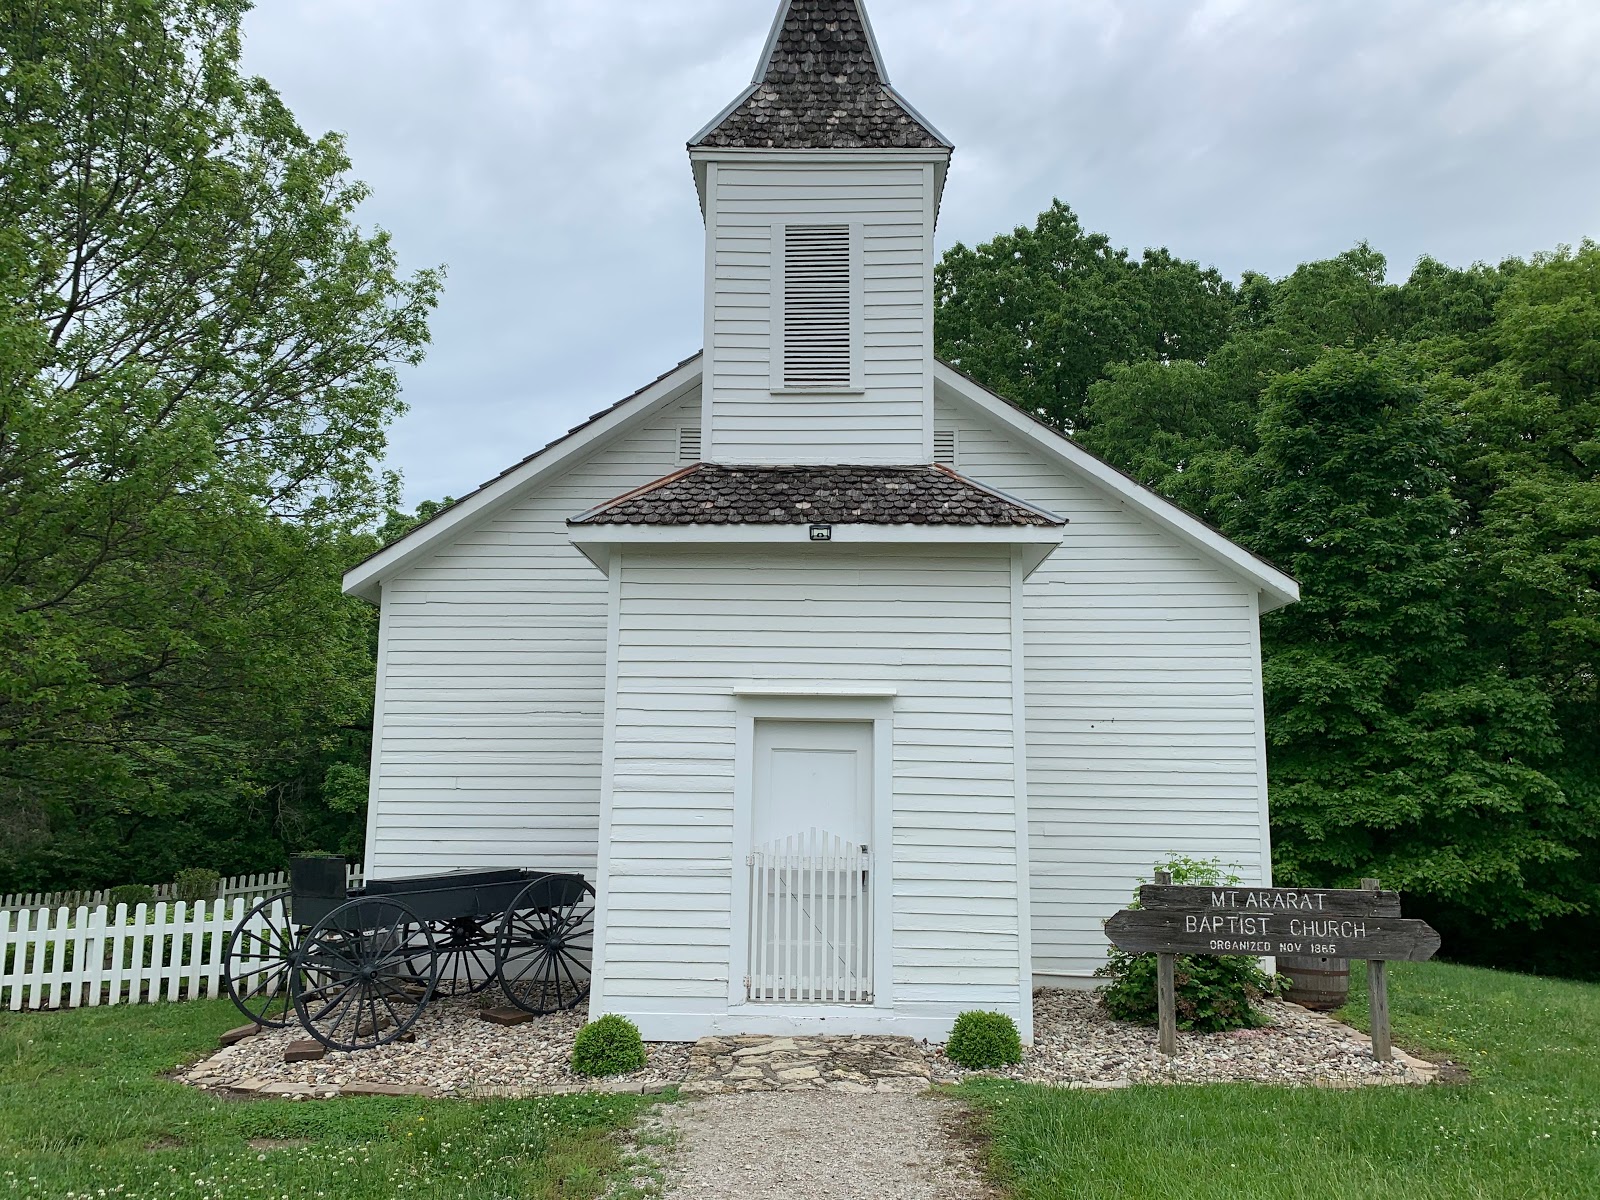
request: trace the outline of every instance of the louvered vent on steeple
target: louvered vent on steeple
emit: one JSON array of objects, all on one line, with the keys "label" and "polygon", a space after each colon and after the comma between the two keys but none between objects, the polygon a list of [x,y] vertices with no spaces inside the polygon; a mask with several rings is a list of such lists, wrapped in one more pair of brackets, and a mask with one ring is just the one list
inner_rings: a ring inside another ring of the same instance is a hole
[{"label": "louvered vent on steeple", "polygon": [[788,225],[784,230],[781,378],[782,388],[850,388],[854,385],[855,299],[851,227],[847,224]]},{"label": "louvered vent on steeple", "polygon": [[677,462],[681,465],[697,463],[702,460],[702,439],[701,426],[682,426],[678,428]]}]

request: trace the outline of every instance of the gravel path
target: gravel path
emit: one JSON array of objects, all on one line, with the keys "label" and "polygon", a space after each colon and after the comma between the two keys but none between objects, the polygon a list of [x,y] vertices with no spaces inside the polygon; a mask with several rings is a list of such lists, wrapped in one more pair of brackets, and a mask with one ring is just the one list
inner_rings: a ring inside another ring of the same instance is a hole
[{"label": "gravel path", "polygon": [[860,1096],[811,1091],[747,1093],[715,1096],[665,1109],[662,1119],[678,1140],[669,1168],[668,1200],[974,1200],[987,1194],[966,1145],[951,1132],[963,1111],[950,1102],[926,1096],[892,1095]]}]

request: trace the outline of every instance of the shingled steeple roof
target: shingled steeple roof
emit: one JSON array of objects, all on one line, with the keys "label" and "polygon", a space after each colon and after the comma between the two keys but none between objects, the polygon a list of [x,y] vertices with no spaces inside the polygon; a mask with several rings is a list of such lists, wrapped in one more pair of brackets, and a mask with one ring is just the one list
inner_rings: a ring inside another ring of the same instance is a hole
[{"label": "shingled steeple roof", "polygon": [[950,144],[891,88],[861,0],[783,0],[751,87],[689,144],[693,147],[793,149],[949,148]]}]

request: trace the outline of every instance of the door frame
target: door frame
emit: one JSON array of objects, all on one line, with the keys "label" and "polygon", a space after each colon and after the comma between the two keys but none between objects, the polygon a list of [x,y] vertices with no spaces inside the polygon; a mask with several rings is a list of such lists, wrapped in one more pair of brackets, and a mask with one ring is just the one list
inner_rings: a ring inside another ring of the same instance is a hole
[{"label": "door frame", "polygon": [[[730,896],[729,1009],[803,1021],[829,1015],[893,1008],[893,803],[894,693],[857,691],[798,695],[776,689],[768,695],[741,687],[735,701],[736,729],[733,826],[733,867]],[[872,843],[869,855],[873,901],[873,1005],[781,1004],[752,1004],[747,1000],[744,980],[749,968],[750,884],[746,860],[752,849],[755,766],[755,728],[757,720],[872,723],[871,814]]]}]

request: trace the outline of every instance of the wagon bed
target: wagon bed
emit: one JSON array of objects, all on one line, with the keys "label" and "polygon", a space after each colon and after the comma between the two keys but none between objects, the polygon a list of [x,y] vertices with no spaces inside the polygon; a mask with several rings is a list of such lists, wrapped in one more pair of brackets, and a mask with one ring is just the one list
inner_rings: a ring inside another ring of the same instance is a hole
[{"label": "wagon bed", "polygon": [[392,1042],[409,1030],[436,995],[480,991],[498,984],[510,1003],[536,1015],[574,1007],[588,997],[595,892],[581,875],[521,869],[465,870],[367,882],[362,888],[344,888],[338,860],[302,859],[293,863],[291,890],[260,901],[230,935],[224,965],[228,995],[258,1026],[281,1027],[295,1021],[331,1049],[355,1050]]}]

